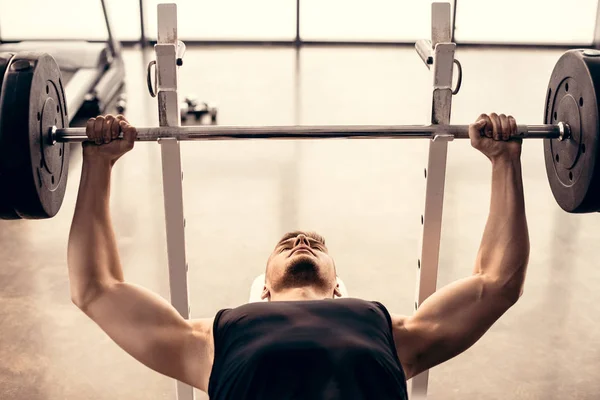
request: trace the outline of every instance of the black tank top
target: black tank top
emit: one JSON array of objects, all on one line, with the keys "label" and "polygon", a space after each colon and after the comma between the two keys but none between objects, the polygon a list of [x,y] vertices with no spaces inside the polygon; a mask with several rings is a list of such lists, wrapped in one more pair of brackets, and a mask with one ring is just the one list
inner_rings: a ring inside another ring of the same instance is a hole
[{"label": "black tank top", "polygon": [[214,321],[214,335],[215,353],[208,391],[211,400],[324,400],[343,399],[408,400],[405,376],[396,352],[389,313],[382,304],[351,298],[312,301],[287,301],[250,303],[236,308],[218,311]]}]

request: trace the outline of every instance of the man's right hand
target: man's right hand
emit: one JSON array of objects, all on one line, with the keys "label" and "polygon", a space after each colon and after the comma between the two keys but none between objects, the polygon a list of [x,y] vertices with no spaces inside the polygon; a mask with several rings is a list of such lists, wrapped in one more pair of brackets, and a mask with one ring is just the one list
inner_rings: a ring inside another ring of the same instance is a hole
[{"label": "man's right hand", "polygon": [[[86,126],[86,134],[89,140],[83,143],[83,151],[84,159],[91,160],[99,159],[107,161],[112,165],[124,154],[132,149],[137,136],[137,130],[129,124],[127,120],[121,115],[115,116],[111,115],[107,115],[89,119]],[[121,132],[123,133],[123,138],[118,138]]]},{"label": "man's right hand", "polygon": [[480,115],[476,122],[469,126],[469,134],[472,146],[479,150],[493,162],[500,158],[517,159],[521,156],[522,139],[514,138],[510,138],[517,133],[517,124],[515,119],[511,116],[507,116],[503,114],[499,115],[493,113],[489,115],[485,114]]}]

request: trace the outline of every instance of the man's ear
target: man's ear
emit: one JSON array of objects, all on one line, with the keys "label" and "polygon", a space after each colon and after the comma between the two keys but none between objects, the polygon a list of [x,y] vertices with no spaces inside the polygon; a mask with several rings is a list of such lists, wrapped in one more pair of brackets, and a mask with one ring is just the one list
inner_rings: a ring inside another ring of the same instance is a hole
[{"label": "man's ear", "polygon": [[269,299],[270,301],[270,292],[266,285],[265,285],[261,294],[261,300]]},{"label": "man's ear", "polygon": [[334,290],[334,298],[337,297],[343,297],[343,296],[340,290],[339,284],[340,283],[336,284],[336,286]]}]

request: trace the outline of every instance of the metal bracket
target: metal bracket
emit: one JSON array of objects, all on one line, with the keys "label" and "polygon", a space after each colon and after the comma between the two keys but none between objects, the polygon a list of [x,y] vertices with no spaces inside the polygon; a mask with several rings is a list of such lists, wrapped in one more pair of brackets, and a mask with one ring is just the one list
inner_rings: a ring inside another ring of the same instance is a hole
[{"label": "metal bracket", "polygon": [[184,43],[180,40],[178,40],[177,43],[177,48],[176,65],[178,66],[182,66],[183,64],[183,59],[186,49],[186,47]]},{"label": "metal bracket", "polygon": [[452,89],[452,84],[454,60],[454,56],[456,47],[456,43],[438,43],[435,47],[435,62],[433,65],[434,70],[433,73],[433,85],[434,89]]},{"label": "metal bracket", "polygon": [[454,140],[454,135],[450,134],[437,134],[433,137],[432,141],[435,142],[449,142]]},{"label": "metal bracket", "polygon": [[431,41],[423,39],[417,41],[415,45],[415,49],[429,70],[434,63],[434,59]]}]

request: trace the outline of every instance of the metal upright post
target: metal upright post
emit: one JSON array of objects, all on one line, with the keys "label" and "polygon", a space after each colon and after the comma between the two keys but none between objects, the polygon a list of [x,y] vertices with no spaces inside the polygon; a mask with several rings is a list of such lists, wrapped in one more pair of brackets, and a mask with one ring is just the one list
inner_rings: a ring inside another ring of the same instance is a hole
[{"label": "metal upright post", "polygon": [[139,0],[140,22],[140,45],[143,50],[146,46],[147,46],[148,42],[146,35],[146,31],[145,14],[146,16],[145,0]]},{"label": "metal upright post", "polygon": [[109,62],[113,62],[113,59],[121,57],[121,46],[120,42],[115,39],[112,28],[113,26],[110,14],[108,7],[105,0],[101,0],[101,4],[105,21],[107,32],[107,41],[108,47],[110,51],[110,57]]},{"label": "metal upright post", "polygon": [[[447,143],[454,138],[450,135],[437,134],[430,142],[427,166],[424,171],[426,181],[425,204],[424,211],[421,220],[423,229],[422,234],[420,254],[417,264],[417,282],[415,306],[415,312],[422,302],[436,291],[441,232],[447,153]],[[417,50],[429,68],[433,65],[433,80],[432,123],[446,125],[450,123],[452,95],[452,81],[454,60],[455,44],[451,42],[451,8],[449,3],[432,3],[432,36],[429,54],[421,49],[423,41],[417,43]],[[411,394],[413,399],[422,399],[427,397],[428,378],[430,374],[426,371],[412,379],[412,385]]]},{"label": "metal upright post", "polygon": [[296,36],[294,42],[296,49],[300,47],[302,42],[301,37],[301,29],[300,25],[301,17],[301,10],[300,1],[302,0],[296,0]]},{"label": "metal upright post", "polygon": [[599,0],[597,7],[596,14],[596,18],[594,34],[592,46],[596,49],[600,49],[600,2]]},{"label": "metal upright post", "polygon": [[[180,145],[176,139],[160,139],[162,158],[163,184],[166,228],[167,251],[168,257],[170,293],[171,303],[184,318],[189,319],[190,313],[188,294],[187,271],[185,240],[185,224],[183,204],[183,176],[181,164]],[[177,62],[182,44],[177,37],[177,9],[176,4],[158,4],[158,41],[155,47],[157,76],[158,74],[157,90],[159,121],[159,126],[181,126],[179,101],[177,91],[178,79]],[[177,400],[194,400],[194,392],[192,387],[181,382],[177,382]]]},{"label": "metal upright post", "polygon": [[451,31],[451,42],[455,42],[456,19],[457,13],[457,0],[453,0],[452,11]]}]

